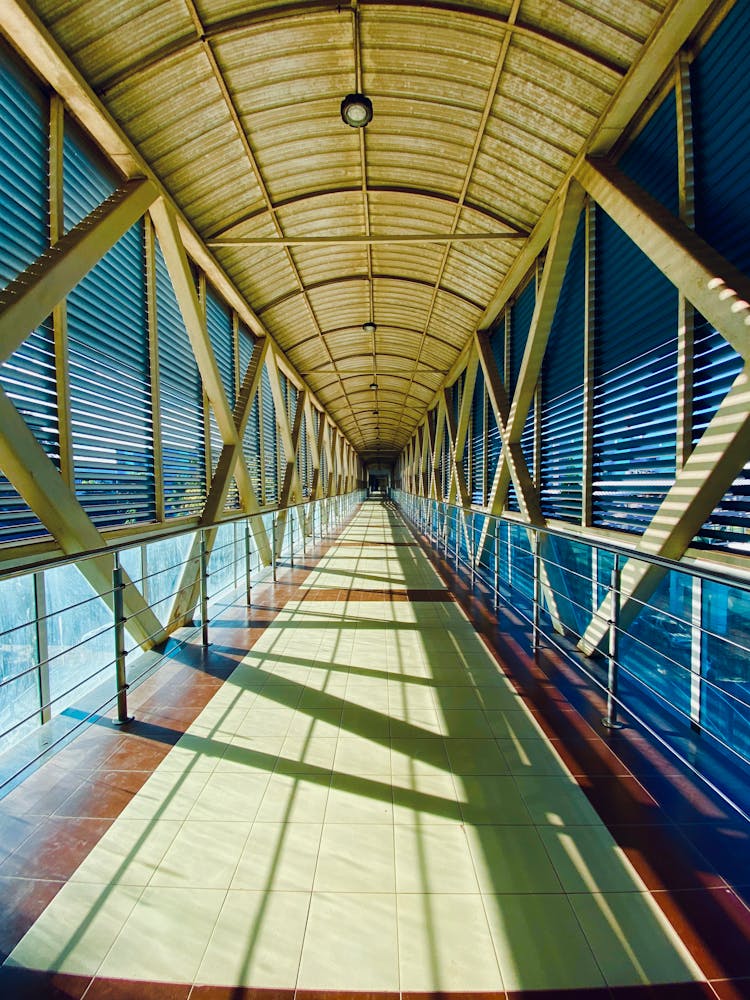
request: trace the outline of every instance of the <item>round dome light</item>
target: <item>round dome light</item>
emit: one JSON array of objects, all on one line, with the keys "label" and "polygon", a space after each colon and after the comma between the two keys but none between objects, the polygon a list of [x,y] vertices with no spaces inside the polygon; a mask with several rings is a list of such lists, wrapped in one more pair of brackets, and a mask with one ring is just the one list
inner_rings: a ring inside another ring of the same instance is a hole
[{"label": "round dome light", "polygon": [[377,326],[374,322],[370,321],[366,321],[362,326],[363,331],[368,334],[373,334],[376,332]]},{"label": "round dome light", "polygon": [[371,120],[373,116],[372,102],[363,94],[356,93],[347,95],[341,102],[341,115],[344,122],[351,127],[356,128],[360,128],[366,126]]}]

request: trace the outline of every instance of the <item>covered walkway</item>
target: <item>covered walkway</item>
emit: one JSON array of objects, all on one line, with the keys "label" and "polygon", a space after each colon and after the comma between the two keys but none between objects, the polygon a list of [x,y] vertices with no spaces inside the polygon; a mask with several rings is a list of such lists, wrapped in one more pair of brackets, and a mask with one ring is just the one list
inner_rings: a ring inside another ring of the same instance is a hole
[{"label": "covered walkway", "polygon": [[750,914],[742,900],[747,831],[635,732],[611,737],[607,747],[590,711],[575,706],[575,684],[563,675],[547,686],[542,670],[515,648],[511,619],[484,633],[472,621],[394,507],[368,501],[333,539],[253,593],[253,605],[234,604],[215,622],[208,651],[189,644],[131,697],[137,720],[120,731],[103,719],[0,802],[2,946],[7,959],[0,973],[2,996],[233,998],[268,996],[312,1000],[323,991],[388,995],[491,993],[516,997],[530,991],[573,991],[569,996],[739,997],[748,995]]}]

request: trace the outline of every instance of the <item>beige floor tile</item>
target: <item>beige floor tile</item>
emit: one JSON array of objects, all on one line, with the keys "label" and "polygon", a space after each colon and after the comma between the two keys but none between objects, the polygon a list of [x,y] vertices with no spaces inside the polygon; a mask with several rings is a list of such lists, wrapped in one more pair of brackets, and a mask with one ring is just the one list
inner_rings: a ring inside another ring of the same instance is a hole
[{"label": "beige floor tile", "polygon": [[210,776],[209,772],[173,772],[157,770],[149,778],[121,813],[121,817],[127,819],[158,819],[185,820],[202,794]]},{"label": "beige floor tile", "polygon": [[376,824],[393,823],[393,797],[390,773],[361,776],[340,775],[334,772],[331,783],[325,815],[325,824]]},{"label": "beige floor tile", "polygon": [[498,775],[507,774],[508,769],[504,756],[493,739],[482,739],[446,738],[445,744],[452,771],[458,775],[470,774],[487,775]]},{"label": "beige floor tile", "polygon": [[517,825],[505,826],[481,825],[465,828],[481,891],[485,893],[561,893],[560,881],[536,829],[528,826]]},{"label": "beige floor tile", "polygon": [[196,977],[196,983],[245,986],[262,989],[274,988],[293,989],[296,983],[310,899],[307,892],[257,892],[232,889],[227,895]]},{"label": "beige floor tile", "polygon": [[420,764],[439,773],[450,772],[450,767],[444,739],[441,735],[428,732],[421,733],[417,736],[410,736],[393,735],[391,739],[391,769],[393,774],[404,774],[419,773],[415,765]]},{"label": "beige floor tile", "polygon": [[355,775],[382,774],[390,773],[391,767],[391,755],[389,741],[386,737],[384,741],[346,735],[339,738],[336,751],[334,766],[337,773],[343,773]]},{"label": "beige floor tile", "polygon": [[585,825],[599,825],[601,821],[597,813],[573,778],[569,776],[516,776],[516,782],[525,804],[534,822],[540,825],[546,824],[558,827]]},{"label": "beige floor tile", "polygon": [[581,989],[605,985],[604,981],[592,951],[565,896],[548,894],[530,895],[487,895],[483,898],[501,972],[506,990]]},{"label": "beige floor tile", "polygon": [[267,787],[270,779],[268,772],[242,770],[238,771],[214,772],[206,783],[189,812],[189,818],[194,821],[201,820],[210,821],[219,816],[226,820],[250,823],[254,819]]},{"label": "beige floor tile", "polygon": [[569,777],[570,773],[549,741],[540,738],[526,739],[498,738],[497,743],[507,761],[509,773],[520,775]]},{"label": "beige floor tile", "polygon": [[512,777],[503,775],[462,775],[454,778],[460,800],[463,818],[468,824],[513,825],[530,825],[532,821],[530,814]]},{"label": "beige floor tile", "polygon": [[676,935],[650,894],[637,892],[572,894],[569,900],[603,972],[609,986],[624,986],[645,983],[676,983],[705,978],[700,969]]},{"label": "beige floor tile", "polygon": [[327,780],[318,781],[310,774],[288,774],[275,773],[271,777],[255,818],[261,822],[305,822],[318,823],[323,821],[329,790]]},{"label": "beige floor tile", "polygon": [[344,989],[348,991],[397,991],[399,987],[398,953],[396,923],[396,895],[384,893],[321,893],[313,893],[297,985],[300,989]]},{"label": "beige floor tile", "polygon": [[231,822],[216,819],[209,821],[185,821],[154,871],[150,884],[156,886],[212,888],[228,888],[233,878],[236,865],[242,851],[251,827],[251,821],[237,821]]},{"label": "beige floor tile", "polygon": [[155,886],[145,888],[98,971],[101,976],[116,978],[131,978],[135,967],[138,971],[138,978],[158,981],[193,982],[226,895],[225,890]]},{"label": "beige floor tile", "polygon": [[455,992],[465,993],[503,990],[503,984],[481,899],[479,895],[399,894],[398,899],[398,919],[401,990],[437,993]]},{"label": "beige floor tile", "polygon": [[91,851],[71,877],[71,882],[116,883],[146,886],[154,871],[181,828],[183,821],[167,820],[131,820],[120,818],[110,828]]},{"label": "beige floor tile", "polygon": [[484,712],[492,735],[500,739],[510,739],[516,741],[530,739],[545,739],[542,729],[530,713],[519,707],[518,709],[490,710]]},{"label": "beige floor tile", "polygon": [[94,975],[132,911],[143,891],[141,887],[125,885],[110,885],[69,882],[60,891],[11,953],[6,964],[34,969],[53,970],[79,975]]},{"label": "beige floor tile", "polygon": [[393,796],[393,820],[396,825],[425,825],[456,824],[462,822],[462,816],[453,779],[450,774],[426,774],[419,773],[411,775],[397,775],[392,778]]},{"label": "beige floor tile", "polygon": [[311,891],[318,855],[322,823],[275,823],[255,822],[244,845],[231,882],[231,889],[274,891]]},{"label": "beige floor tile", "polygon": [[285,739],[280,751],[280,758],[276,767],[277,772],[289,774],[323,770],[330,771],[333,767],[337,742],[337,738],[300,737],[295,735]]},{"label": "beige floor tile", "polygon": [[565,891],[570,893],[619,891],[623,892],[643,890],[644,885],[604,825],[586,825],[561,828],[554,826],[538,826],[538,832]]},{"label": "beige floor tile", "polygon": [[478,893],[479,889],[471,854],[463,825],[402,825],[395,827],[396,886],[398,893]]},{"label": "beige floor tile", "polygon": [[357,892],[395,892],[394,832],[392,825],[365,824],[352,828],[344,824],[331,823],[323,827],[314,884],[314,891]]}]

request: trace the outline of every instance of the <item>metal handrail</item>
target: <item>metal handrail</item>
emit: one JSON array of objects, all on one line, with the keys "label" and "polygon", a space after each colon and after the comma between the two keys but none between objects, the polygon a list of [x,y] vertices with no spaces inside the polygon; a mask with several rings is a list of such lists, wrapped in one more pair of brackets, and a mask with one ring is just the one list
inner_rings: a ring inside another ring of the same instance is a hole
[{"label": "metal handrail", "polygon": [[[35,586],[44,588],[43,575],[46,570],[73,565],[105,555],[112,558],[112,588],[51,612],[45,609],[30,620],[6,629],[4,635],[27,629],[33,630],[28,641],[36,651],[35,663],[2,679],[0,689],[35,673],[39,679],[39,697],[33,712],[24,711],[22,719],[7,719],[0,740],[34,719],[50,718],[55,706],[65,702],[71,693],[87,687],[93,679],[109,674],[114,664],[116,674],[115,693],[106,699],[98,709],[85,715],[88,720],[116,700],[119,723],[128,721],[126,692],[131,685],[151,673],[165,659],[172,655],[173,645],[134,676],[126,678],[126,657],[161,634],[155,631],[128,649],[125,639],[125,630],[129,622],[147,611],[176,598],[186,587],[172,588],[172,593],[149,599],[144,607],[125,616],[123,594],[127,590],[120,563],[121,553],[185,535],[205,539],[206,533],[231,524],[245,524],[244,532],[235,532],[232,540],[215,547],[211,553],[233,548],[235,555],[211,571],[211,575],[228,573],[230,578],[208,597],[209,563],[203,543],[201,556],[191,556],[189,551],[181,562],[145,575],[142,581],[132,580],[133,585],[166,572],[183,569],[192,562],[200,565],[201,609],[200,624],[191,632],[202,631],[204,644],[208,644],[209,601],[215,605],[226,603],[225,595],[233,589],[244,590],[249,602],[252,577],[260,572],[275,576],[278,559],[288,559],[292,565],[296,546],[306,547],[309,537],[322,539],[327,531],[342,520],[363,496],[363,491],[355,490],[347,494],[307,499],[283,508],[227,517],[211,525],[185,525],[134,540],[124,540],[106,548],[58,556],[39,564],[0,568],[0,581],[27,576],[36,578]],[[53,698],[42,696],[49,688],[42,683],[50,664],[110,631],[114,632],[115,657],[81,678]],[[111,619],[99,631],[50,655],[41,655],[47,648],[47,626],[53,618],[103,598],[112,599]],[[264,565],[257,545],[251,545],[251,522],[259,517],[270,548],[270,561]],[[275,537],[279,513],[288,512],[290,529],[281,540]],[[16,775],[0,782],[1,789]],[[181,635],[175,638],[179,645],[185,637]],[[61,742],[56,737],[49,746]],[[34,761],[43,755],[35,752]]]}]

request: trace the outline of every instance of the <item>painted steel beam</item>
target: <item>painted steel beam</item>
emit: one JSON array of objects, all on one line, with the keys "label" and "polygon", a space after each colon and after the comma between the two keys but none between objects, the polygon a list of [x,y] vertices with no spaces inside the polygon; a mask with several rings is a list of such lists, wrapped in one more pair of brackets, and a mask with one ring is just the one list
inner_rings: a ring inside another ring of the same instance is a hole
[{"label": "painted steel beam", "polygon": [[[645,554],[679,560],[734,480],[737,474],[750,459],[750,375],[747,366],[738,376],[666,495],[651,523],[639,540],[637,548]],[[619,625],[624,631],[628,628],[667,571],[661,567],[630,559],[622,569]],[[598,648],[606,636],[611,612],[611,601],[609,595],[600,606],[579,643],[579,648],[588,656]]]},{"label": "painted steel beam", "polygon": [[586,160],[577,171],[577,178],[595,200],[704,317],[718,330],[745,361],[750,361],[750,279],[724,258],[682,221],[671,213],[612,164],[603,160]]},{"label": "painted steel beam", "polygon": [[0,363],[6,360],[47,317],[91,269],[144,214],[157,196],[156,186],[148,179],[140,179],[127,182],[90,213],[75,227],[63,236],[0,292]]},{"label": "painted steel beam", "polygon": [[[74,555],[78,553],[102,550],[103,555],[83,560],[79,565],[80,571],[103,601],[112,609],[112,593],[114,557],[106,552],[106,542],[37,440],[4,390],[0,386],[0,467],[7,478],[54,538],[64,553]],[[124,588],[124,606],[128,631],[143,648],[149,648],[167,639],[166,632],[133,582],[123,572]]]}]

